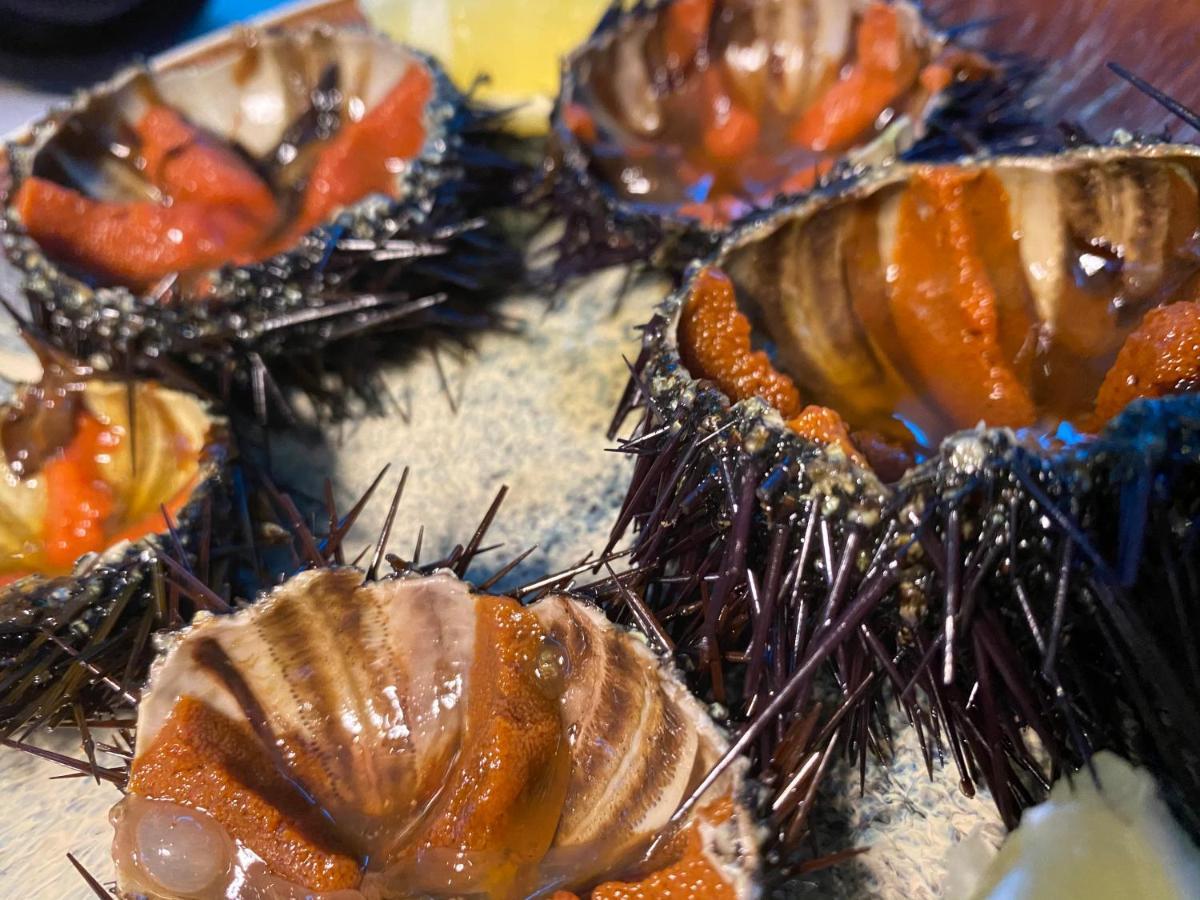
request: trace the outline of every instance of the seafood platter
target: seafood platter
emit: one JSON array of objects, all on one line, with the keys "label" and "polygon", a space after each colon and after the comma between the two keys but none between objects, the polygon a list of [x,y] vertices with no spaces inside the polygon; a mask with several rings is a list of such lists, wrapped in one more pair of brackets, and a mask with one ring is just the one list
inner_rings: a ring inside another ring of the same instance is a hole
[{"label": "seafood platter", "polygon": [[114,74],[8,136],[0,160],[0,369],[7,380],[0,427],[0,896],[210,900],[930,898],[1191,898],[1200,896],[1200,83],[1200,9],[1189,3],[961,0],[646,0],[618,2],[319,0],[292,6]]}]

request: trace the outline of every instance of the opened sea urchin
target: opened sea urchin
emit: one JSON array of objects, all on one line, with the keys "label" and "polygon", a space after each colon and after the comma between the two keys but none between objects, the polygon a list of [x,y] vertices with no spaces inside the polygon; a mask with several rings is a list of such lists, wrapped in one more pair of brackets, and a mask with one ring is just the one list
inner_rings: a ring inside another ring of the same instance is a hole
[{"label": "opened sea urchin", "polygon": [[[759,771],[779,792],[774,806],[785,834],[806,782],[801,764],[816,738],[836,739],[861,761],[884,745],[876,700],[888,682],[927,749],[953,759],[965,790],[984,782],[1008,824],[1062,772],[1107,747],[1152,768],[1182,821],[1195,832],[1200,783],[1194,635],[1200,604],[1197,516],[1200,511],[1200,305],[1200,158],[1192,146],[1135,144],[1052,155],[891,167],[847,189],[788,205],[732,233],[708,265],[695,267],[650,323],[625,406],[641,405],[644,418],[628,446],[638,465],[616,533],[637,529],[635,558],[658,578],[646,600],[696,661],[696,684],[756,727]],[[819,685],[803,664],[817,650],[828,655],[842,704],[831,729],[813,718]],[[1033,748],[1033,734],[1049,756],[1049,769]]]},{"label": "opened sea urchin", "polygon": [[1029,82],[1026,66],[1001,65],[959,47],[907,0],[716,0],[667,0],[611,9],[590,39],[567,58],[553,120],[556,151],[557,203],[567,222],[560,265],[565,274],[590,266],[655,258],[672,266],[712,246],[730,224],[786,195],[805,191],[856,166],[880,163],[910,151],[927,156],[1030,137],[1035,130],[1015,101]]},{"label": "opened sea urchin", "polygon": [[[321,399],[323,368],[338,371],[338,360],[323,349],[350,337],[387,330],[479,324],[493,290],[510,283],[519,266],[515,255],[480,214],[511,191],[514,169],[490,148],[490,121],[457,92],[432,60],[359,27],[299,26],[246,34],[168,68],[131,70],[80,95],[76,102],[35,125],[8,148],[11,182],[5,193],[4,245],[40,327],[69,352],[163,373],[173,364],[225,394],[231,384],[254,391],[260,409],[265,404],[264,371],[287,375]],[[345,372],[353,386],[363,371],[361,355]]]},{"label": "opened sea urchin", "polygon": [[14,401],[0,412],[3,477],[0,485],[0,732],[7,734],[21,726],[55,724],[62,718],[119,705],[125,684],[141,675],[152,628],[177,625],[186,617],[176,592],[165,590],[155,558],[165,544],[219,585],[226,560],[216,559],[221,547],[211,542],[211,530],[230,520],[232,509],[226,470],[230,448],[223,421],[210,415],[202,402],[149,381],[131,381],[106,376],[39,346],[45,370],[40,383],[20,388]]}]

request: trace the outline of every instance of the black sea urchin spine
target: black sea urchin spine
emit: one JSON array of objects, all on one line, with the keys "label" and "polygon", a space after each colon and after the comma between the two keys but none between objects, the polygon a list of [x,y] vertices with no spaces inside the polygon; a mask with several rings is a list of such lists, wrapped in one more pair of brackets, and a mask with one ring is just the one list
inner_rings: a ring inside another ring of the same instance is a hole
[{"label": "black sea urchin spine", "polygon": [[[663,375],[648,351],[638,362],[617,420],[640,408],[641,422],[623,448],[636,457],[634,477],[613,533],[613,543],[633,531],[633,559],[643,579],[645,602],[688,665],[695,690],[728,708],[730,726],[748,736],[760,778],[771,787],[770,812],[785,847],[801,834],[818,778],[832,752],[846,753],[864,771],[867,755],[886,756],[885,698],[896,701],[915,730],[932,776],[934,756],[951,762],[964,792],[987,785],[1006,824],[1014,828],[1023,808],[1041,799],[1055,776],[1083,766],[1094,751],[1109,748],[1153,770],[1185,825],[1200,833],[1195,807],[1200,797],[1200,630],[1200,398],[1182,397],[1136,403],[1094,442],[1049,455],[1028,450],[997,433],[958,436],[945,446],[942,457],[915,470],[874,515],[824,478],[820,448],[805,446],[750,415],[741,421],[704,385],[669,409],[650,381]],[[664,324],[654,320],[647,347]]]}]

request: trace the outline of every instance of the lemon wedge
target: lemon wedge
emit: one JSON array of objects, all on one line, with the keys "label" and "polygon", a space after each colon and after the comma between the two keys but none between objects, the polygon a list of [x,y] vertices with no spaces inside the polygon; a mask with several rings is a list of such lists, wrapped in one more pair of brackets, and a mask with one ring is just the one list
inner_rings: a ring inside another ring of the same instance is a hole
[{"label": "lemon wedge", "polygon": [[374,24],[396,40],[409,43],[438,57],[460,88],[468,88],[479,75],[489,77],[477,96],[494,105],[515,108],[513,127],[527,135],[545,132],[553,98],[557,92],[561,58],[588,36],[609,4],[609,0],[385,0],[359,0]]},{"label": "lemon wedge", "polygon": [[1171,815],[1152,776],[1110,752],[1101,752],[1092,759],[1099,783],[1085,770],[1055,784],[1047,801],[1024,812],[1019,828],[1009,836],[995,857],[980,874],[968,871],[979,862],[956,852],[950,866],[956,886],[947,885],[946,897],[978,900],[1183,900],[1200,896],[1200,851]]}]

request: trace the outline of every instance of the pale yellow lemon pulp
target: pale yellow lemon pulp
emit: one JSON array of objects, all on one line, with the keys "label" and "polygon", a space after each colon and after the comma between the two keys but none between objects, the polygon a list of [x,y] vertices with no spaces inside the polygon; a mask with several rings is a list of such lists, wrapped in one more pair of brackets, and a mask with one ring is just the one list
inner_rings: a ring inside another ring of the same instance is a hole
[{"label": "pale yellow lemon pulp", "polygon": [[[1026,811],[1020,823],[982,873],[955,872],[958,887],[946,890],[947,900],[1112,900],[1193,900],[1200,895],[1200,851],[1175,821],[1161,797],[1152,776],[1105,751],[1093,758],[1100,788],[1087,770],[1056,783],[1047,802]],[[963,858],[951,863],[961,868]]]},{"label": "pale yellow lemon pulp", "polygon": [[460,88],[468,88],[478,76],[487,75],[490,82],[480,88],[479,98],[496,105],[517,107],[514,126],[524,133],[538,133],[546,130],[551,103],[558,89],[561,58],[590,34],[610,0],[359,0],[376,25],[397,40],[409,43],[438,57]]}]

